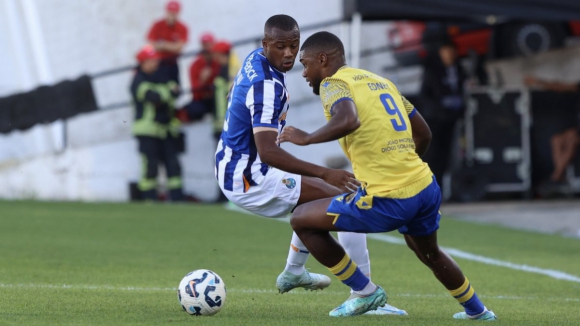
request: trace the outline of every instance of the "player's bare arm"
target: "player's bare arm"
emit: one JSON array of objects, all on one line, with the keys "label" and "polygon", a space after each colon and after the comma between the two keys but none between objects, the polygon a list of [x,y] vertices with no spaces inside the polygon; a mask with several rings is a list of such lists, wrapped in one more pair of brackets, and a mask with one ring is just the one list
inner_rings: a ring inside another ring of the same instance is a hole
[{"label": "player's bare arm", "polygon": [[339,188],[343,191],[350,191],[349,188],[353,188],[354,175],[348,171],[325,168],[305,161],[300,160],[281,148],[276,143],[276,139],[278,134],[276,128],[258,127],[254,129],[254,138],[259,155],[263,163],[287,172],[319,178],[334,186]]},{"label": "player's bare arm", "polygon": [[332,107],[333,116],[328,122],[327,124],[310,134],[293,127],[286,127],[282,132],[278,139],[280,143],[285,142],[290,142],[300,146],[312,144],[322,143],[339,139],[346,136],[359,128],[360,124],[355,104],[351,101],[340,101]]},{"label": "player's bare arm", "polygon": [[417,110],[414,115],[410,119],[412,134],[416,149],[415,150],[418,155],[422,156],[427,150],[431,141],[432,137],[431,131],[428,125],[424,119]]}]

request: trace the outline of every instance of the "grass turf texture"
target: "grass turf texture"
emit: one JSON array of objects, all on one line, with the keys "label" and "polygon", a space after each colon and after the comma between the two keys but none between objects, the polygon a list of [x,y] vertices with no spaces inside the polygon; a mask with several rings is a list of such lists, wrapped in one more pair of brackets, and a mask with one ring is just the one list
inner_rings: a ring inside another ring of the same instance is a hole
[{"label": "grass turf texture", "polygon": [[[410,316],[365,316],[339,319],[328,317],[328,312],[348,297],[348,289],[334,278],[331,286],[324,291],[312,292],[297,289],[285,295],[276,294],[275,279],[284,267],[291,231],[289,224],[225,210],[220,206],[57,203],[0,201],[0,325],[143,325],[177,324],[214,325],[456,325],[474,322],[451,320],[453,313],[463,310],[405,246],[369,240],[373,280],[384,287],[389,295],[389,303],[407,310]],[[498,325],[580,325],[580,283],[557,280],[541,275],[457,259],[485,304],[499,316]],[[439,233],[441,245],[515,263],[559,270],[578,276],[580,244],[577,240],[444,219]],[[228,292],[224,310],[212,317],[194,317],[182,312],[173,289],[187,272],[200,268],[212,269],[224,279]],[[330,273],[311,257],[307,265],[313,272]]]}]

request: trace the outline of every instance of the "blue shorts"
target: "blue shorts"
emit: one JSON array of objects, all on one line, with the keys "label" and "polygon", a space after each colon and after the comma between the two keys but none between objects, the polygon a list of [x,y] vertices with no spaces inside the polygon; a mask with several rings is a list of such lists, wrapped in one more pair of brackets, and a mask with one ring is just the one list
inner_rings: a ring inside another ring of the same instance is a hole
[{"label": "blue shorts", "polygon": [[363,233],[376,233],[392,231],[396,229],[402,234],[417,236],[426,236],[431,234],[439,228],[440,215],[439,210],[441,202],[441,190],[434,177],[432,181],[428,186],[415,196],[404,199],[398,199],[368,196],[363,189],[359,188],[356,193],[349,193],[336,196],[327,209],[327,213],[331,216],[335,216],[334,224],[339,230],[344,231]]}]

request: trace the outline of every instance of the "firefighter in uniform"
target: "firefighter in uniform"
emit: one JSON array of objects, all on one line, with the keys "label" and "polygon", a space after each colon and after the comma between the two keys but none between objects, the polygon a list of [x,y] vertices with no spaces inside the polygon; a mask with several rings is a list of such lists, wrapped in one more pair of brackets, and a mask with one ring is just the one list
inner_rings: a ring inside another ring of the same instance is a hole
[{"label": "firefighter in uniform", "polygon": [[166,74],[159,73],[160,54],[150,45],[145,45],[136,56],[139,64],[131,85],[131,92],[135,110],[132,130],[137,139],[139,151],[142,161],[142,171],[138,186],[141,199],[150,200],[157,200],[157,183],[158,167],[160,163],[164,165],[167,177],[167,182],[166,186],[169,191],[169,198],[173,201],[183,201],[181,168],[178,156],[179,121],[175,117],[175,100],[180,93],[179,86]]}]

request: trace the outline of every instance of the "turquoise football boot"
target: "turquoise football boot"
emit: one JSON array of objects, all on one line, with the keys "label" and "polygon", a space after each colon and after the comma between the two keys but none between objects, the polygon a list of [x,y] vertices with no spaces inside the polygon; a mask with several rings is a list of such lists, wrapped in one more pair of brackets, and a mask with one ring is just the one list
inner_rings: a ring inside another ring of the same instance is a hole
[{"label": "turquoise football boot", "polygon": [[322,274],[310,273],[306,270],[300,275],[296,275],[286,271],[283,271],[278,277],[276,282],[276,286],[281,294],[289,291],[295,288],[301,287],[307,290],[316,290],[323,289],[329,286],[332,280],[327,276]]},{"label": "turquoise football boot", "polygon": [[468,315],[464,312],[460,312],[453,315],[454,320],[455,319],[467,319],[474,320],[489,321],[493,321],[497,320],[497,317],[493,312],[486,309],[487,310],[483,313],[477,316],[473,317]]},{"label": "turquoise football boot", "polygon": [[398,308],[388,304],[379,307],[375,310],[371,310],[366,312],[364,315],[394,315],[405,316],[409,314],[404,310]]},{"label": "turquoise football boot", "polygon": [[386,304],[387,300],[387,295],[385,291],[378,285],[377,288],[372,294],[362,297],[356,294],[352,294],[345,302],[338,307],[329,312],[329,315],[333,317],[340,317],[355,316],[363,314],[368,311],[375,310],[380,307]]}]

